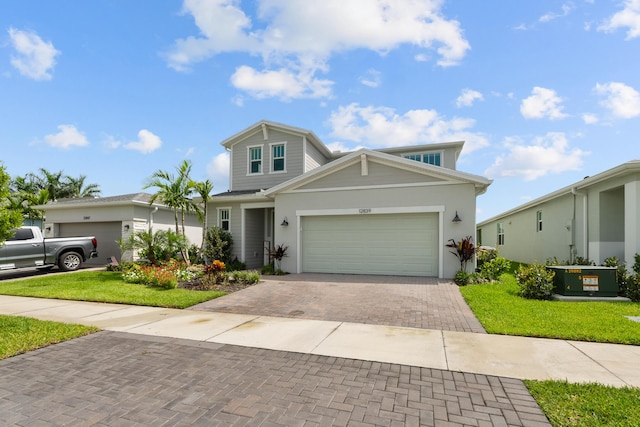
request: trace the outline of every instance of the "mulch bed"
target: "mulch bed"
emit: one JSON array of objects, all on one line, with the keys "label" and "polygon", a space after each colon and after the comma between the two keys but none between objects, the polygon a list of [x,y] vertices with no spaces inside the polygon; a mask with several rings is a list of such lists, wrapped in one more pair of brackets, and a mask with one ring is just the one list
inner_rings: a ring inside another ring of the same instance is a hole
[{"label": "mulch bed", "polygon": [[184,289],[198,291],[220,291],[228,293],[232,293],[244,289],[248,287],[253,286],[253,284],[242,283],[234,281],[230,281],[225,284],[219,284],[213,285],[205,284],[201,279],[197,279],[189,282],[180,282],[178,287]]}]

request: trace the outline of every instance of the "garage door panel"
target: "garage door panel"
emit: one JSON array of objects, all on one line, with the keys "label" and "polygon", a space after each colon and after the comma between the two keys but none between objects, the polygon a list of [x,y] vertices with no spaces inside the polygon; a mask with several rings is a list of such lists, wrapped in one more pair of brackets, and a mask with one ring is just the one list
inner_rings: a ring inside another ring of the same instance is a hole
[{"label": "garage door panel", "polygon": [[63,223],[59,225],[58,237],[89,236],[95,236],[98,242],[97,250],[99,255],[97,258],[89,259],[85,262],[85,265],[100,266],[106,265],[109,257],[114,256],[120,261],[121,256],[121,252],[116,240],[121,237],[121,222],[96,222],[94,223]]},{"label": "garage door panel", "polygon": [[303,272],[334,272],[352,274],[381,274],[438,276],[438,214],[395,214],[391,215],[305,217],[302,221],[302,240]]}]

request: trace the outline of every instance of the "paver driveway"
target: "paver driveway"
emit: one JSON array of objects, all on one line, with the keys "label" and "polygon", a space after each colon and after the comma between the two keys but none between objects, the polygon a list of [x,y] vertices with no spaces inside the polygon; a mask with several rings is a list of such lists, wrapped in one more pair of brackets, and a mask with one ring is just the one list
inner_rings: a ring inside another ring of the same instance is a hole
[{"label": "paver driveway", "polygon": [[547,420],[520,380],[339,358],[111,332],[95,334],[0,361],[0,425],[37,426],[65,425],[72,426],[219,426],[508,426],[549,426]]},{"label": "paver driveway", "polygon": [[[549,426],[548,420],[520,380],[492,376],[350,359],[252,348],[187,340],[104,331],[0,361],[0,425],[37,426],[63,425],[78,426],[224,426]],[[433,280],[394,278],[333,277],[331,282],[320,276],[297,277],[293,275],[263,283],[198,307],[215,310],[430,328],[484,332],[464,303],[457,288],[449,282]]]},{"label": "paver driveway", "polygon": [[197,305],[193,309],[232,313],[323,320],[444,330],[485,333],[484,329],[465,302],[455,284],[449,280],[420,277],[372,276],[329,274],[304,274],[272,276],[259,284],[224,297]]}]

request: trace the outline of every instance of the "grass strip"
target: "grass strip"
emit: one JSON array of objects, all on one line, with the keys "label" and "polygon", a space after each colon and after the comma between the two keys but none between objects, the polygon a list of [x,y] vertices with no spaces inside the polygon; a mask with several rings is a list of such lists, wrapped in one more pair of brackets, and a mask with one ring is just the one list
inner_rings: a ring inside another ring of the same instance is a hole
[{"label": "grass strip", "polygon": [[52,344],[57,343],[98,331],[98,328],[74,324],[67,324],[55,322],[38,320],[19,316],[10,316],[0,315],[0,360]]},{"label": "grass strip", "polygon": [[8,295],[99,302],[116,303],[173,308],[184,308],[225,295],[227,292],[213,291],[195,291],[183,289],[165,289],[137,284],[125,283],[121,278],[121,273],[105,271],[84,271],[71,274],[46,275],[22,280],[0,282],[0,294]]},{"label": "grass strip", "polygon": [[572,426],[599,427],[604,426],[635,427],[640,425],[640,388],[617,388],[594,383],[582,384],[573,384],[561,381],[537,381],[527,380],[525,383],[532,395],[539,404],[552,425],[558,427]]},{"label": "grass strip", "polygon": [[460,288],[462,295],[488,333],[496,334],[563,339],[595,342],[640,345],[640,323],[629,320],[627,316],[640,317],[640,303],[622,302],[601,302],[597,301],[577,302],[529,300],[518,296],[519,288],[515,278],[509,274],[504,274],[499,283],[465,286]]}]

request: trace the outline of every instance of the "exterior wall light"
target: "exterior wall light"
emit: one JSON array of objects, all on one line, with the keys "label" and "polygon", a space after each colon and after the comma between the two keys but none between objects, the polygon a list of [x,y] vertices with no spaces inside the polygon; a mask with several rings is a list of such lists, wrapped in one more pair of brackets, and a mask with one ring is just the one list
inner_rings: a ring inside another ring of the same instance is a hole
[{"label": "exterior wall light", "polygon": [[129,223],[128,225],[127,223],[125,226],[124,224],[124,229],[125,231],[129,231],[130,227]]},{"label": "exterior wall light", "polygon": [[287,218],[288,217],[284,217],[284,218],[281,224],[280,225],[284,227],[288,226],[289,224]]},{"label": "exterior wall light", "polygon": [[452,220],[453,223],[460,223],[462,221],[458,214],[457,210],[454,217]]}]

